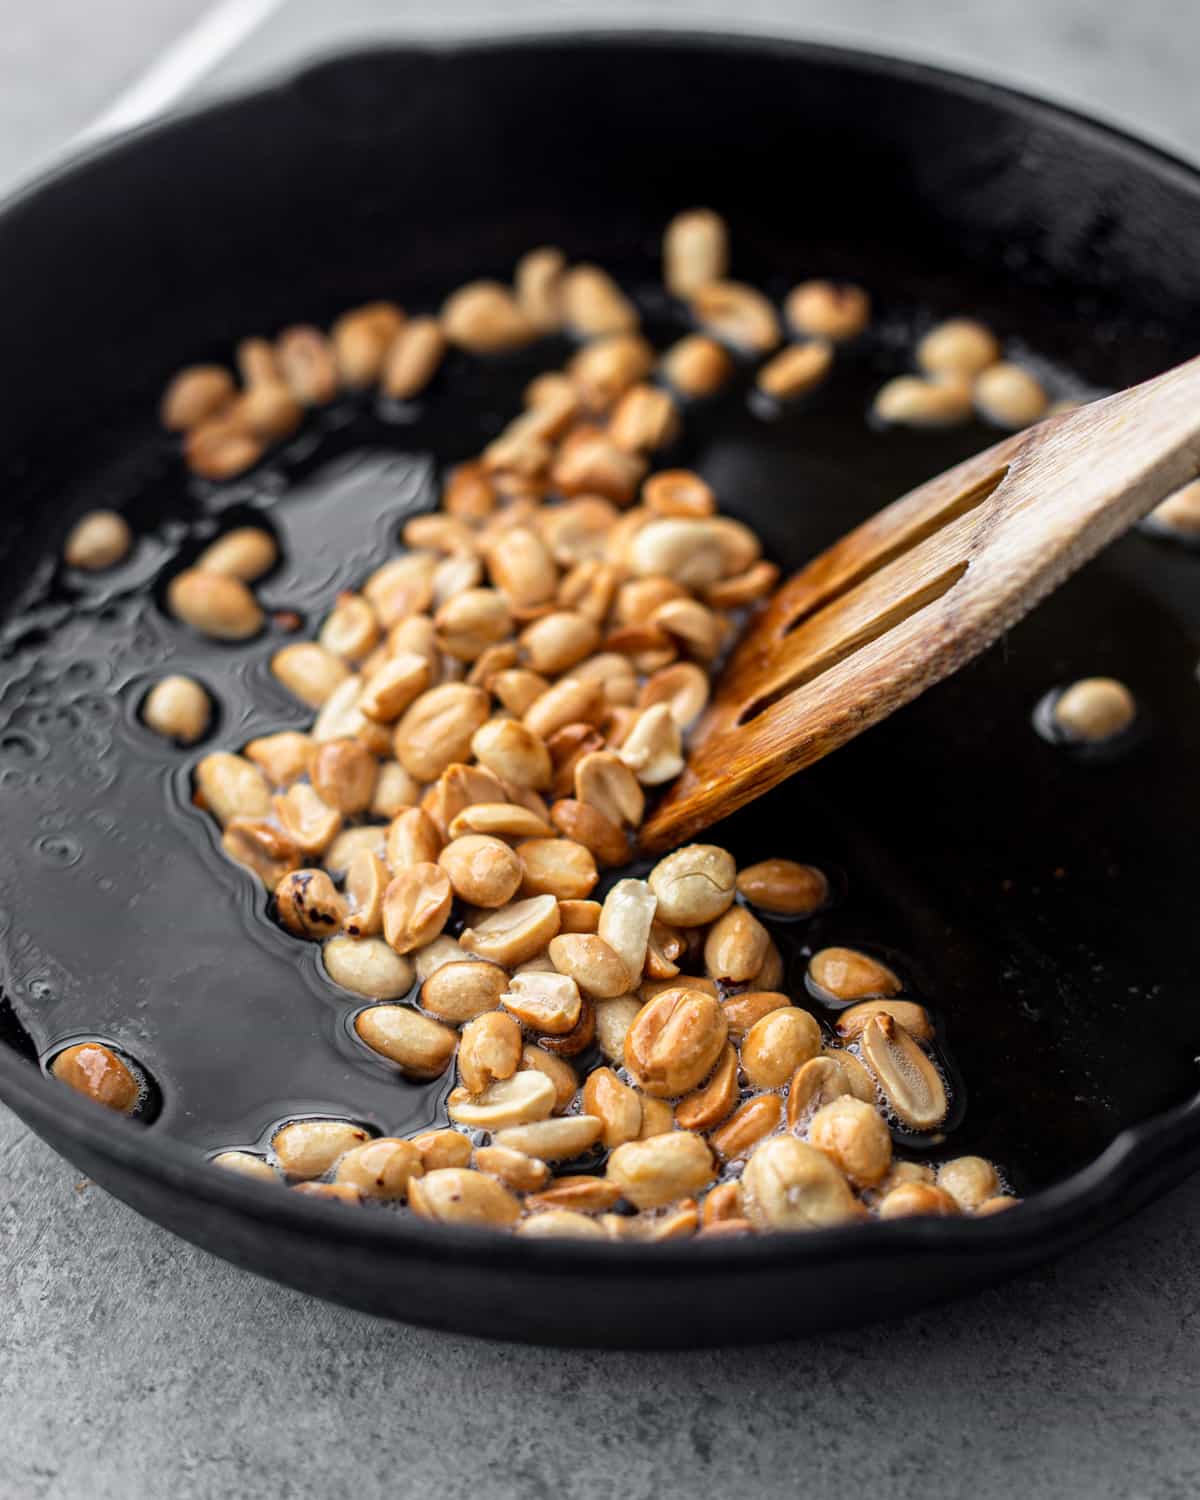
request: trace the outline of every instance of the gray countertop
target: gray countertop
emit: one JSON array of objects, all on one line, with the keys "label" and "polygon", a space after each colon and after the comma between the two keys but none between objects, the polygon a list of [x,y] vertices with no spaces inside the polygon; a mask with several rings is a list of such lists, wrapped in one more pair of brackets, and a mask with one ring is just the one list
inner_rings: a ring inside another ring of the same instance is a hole
[{"label": "gray countertop", "polygon": [[[877,1328],[769,1348],[658,1355],[549,1351],[487,1344],[379,1323],[245,1275],[161,1231],[83,1180],[0,1107],[0,1500],[146,1495],[267,1497],[418,1494],[543,1497],[875,1493],[881,1496],[1190,1497],[1200,1493],[1200,1451],[1193,1439],[1200,1386],[1200,1283],[1193,1250],[1200,1227],[1200,1180],[1193,1181],[1095,1245],[1024,1280],[951,1307]],[[715,23],[734,15],[740,29],[778,29],[922,55],[1021,83],[1123,122],[1193,157],[1200,153],[1200,92],[1194,80],[1200,9],[1165,0],[1118,8],[1111,0],[808,0],[744,0],[737,8],[656,0],[580,5],[564,0],[512,4],[442,3],[422,26],[388,0],[292,0],[197,82],[200,90],[235,86],[335,44],[402,32],[480,31],[491,22],[567,25],[589,20]],[[201,0],[112,0],[87,10],[72,0],[0,5],[0,186],[43,164],[207,9]],[[248,0],[233,0],[218,19],[236,19]]]}]

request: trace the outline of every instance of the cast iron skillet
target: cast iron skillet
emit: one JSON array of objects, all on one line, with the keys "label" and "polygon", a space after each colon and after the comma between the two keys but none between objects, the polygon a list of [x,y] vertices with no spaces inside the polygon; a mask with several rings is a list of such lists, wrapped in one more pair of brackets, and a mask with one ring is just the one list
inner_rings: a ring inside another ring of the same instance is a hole
[{"label": "cast iron skillet", "polygon": [[[900,62],[806,46],[739,39],[630,36],[372,52],[331,60],[279,85],[143,132],[50,177],[0,215],[0,359],[5,397],[0,460],[8,513],[0,558],[6,607],[42,598],[40,616],[4,636],[0,806],[9,857],[0,890],[4,991],[0,1092],[33,1130],[137,1210],[241,1265],[376,1313],[485,1335],[560,1343],[675,1345],[771,1338],[898,1313],[991,1282],[1067,1250],[1178,1180],[1200,1160],[1195,889],[1200,699],[1192,679],[1200,636],[1200,558],[1140,534],[1116,546],[981,662],[715,834],[745,857],[780,851],[852,871],[851,896],[809,939],[871,941],[903,954],[914,985],[940,1012],[969,1093],[954,1148],[994,1154],[1031,1198],[1020,1211],[982,1222],[903,1222],[802,1236],[644,1247],[509,1241],[301,1199],[197,1167],[205,1117],[246,1118],[234,1065],[266,1047],[295,1098],[323,1107],[354,1100],[385,1126],[397,1084],[341,1050],[334,1076],[292,1078],[328,1053],[329,1002],[292,944],[260,922],[263,904],[221,878],[207,833],[178,834],[187,767],[136,729],[137,676],[119,676],[120,656],[187,655],[160,614],[126,610],[121,585],[86,597],[74,698],[47,682],[65,602],[81,595],[42,566],[74,515],[100,502],[127,505],[144,534],[134,571],[170,570],[224,500],[192,492],[152,420],[162,379],[182,360],[225,356],[236,337],[388,294],[416,302],[478,273],[504,274],[528,246],[552,241],[648,284],[660,225],[678,206],[711,202],[735,225],[737,273],[780,291],[805,274],[837,273],[873,288],[885,337],[800,416],[766,424],[734,392],[717,435],[685,454],[793,566],[876,506],[987,439],[976,427],[941,439],[871,433],[861,418],[880,374],[902,365],[913,313],[975,312],[1100,388],[1142,378],[1200,348],[1200,177],[1189,168],[1100,126],[1017,94]],[[1112,761],[1084,765],[1032,733],[1028,716],[1045,689],[1088,671],[1118,674],[1138,690],[1146,733]],[[35,1059],[87,1030],[113,1037],[147,1062],[161,1089],[161,1114],[149,1125],[109,1117],[41,1075]],[[490,376],[461,405],[414,434],[387,428],[387,445],[450,460],[478,450]],[[241,743],[263,644],[217,668],[229,690],[215,742]],[[322,464],[383,432],[361,415],[332,431],[319,454],[294,453],[291,471],[318,490],[332,482]],[[288,543],[303,504],[267,511]],[[331,531],[314,530],[294,587]],[[417,500],[427,482],[410,462],[402,471]]]}]

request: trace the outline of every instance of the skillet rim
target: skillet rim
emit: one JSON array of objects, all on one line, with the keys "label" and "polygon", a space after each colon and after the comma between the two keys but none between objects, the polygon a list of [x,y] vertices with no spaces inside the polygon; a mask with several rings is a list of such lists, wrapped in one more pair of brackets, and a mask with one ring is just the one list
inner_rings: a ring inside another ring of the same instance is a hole
[{"label": "skillet rim", "polygon": [[[448,1258],[457,1265],[627,1276],[633,1271],[656,1278],[728,1266],[798,1269],[849,1256],[863,1261],[934,1248],[950,1256],[968,1251],[1043,1258],[1137,1206],[1150,1174],[1200,1147],[1200,1093],[1120,1132],[1095,1159],[1062,1181],[1038,1191],[1013,1212],[980,1219],[909,1219],[790,1233],[656,1244],[528,1239],[425,1221],[411,1215],[347,1214],[343,1206],[288,1192],[264,1193],[262,1185],[216,1169],[198,1172],[195,1149],[96,1105],[57,1083],[13,1047],[0,1044],[0,1098],[27,1124],[102,1155],[166,1192],[234,1211],[248,1220],[339,1244],[400,1253],[411,1259]],[[532,28],[499,35],[418,38],[408,43],[355,45],[285,69],[253,88],[238,88],[100,141],[82,143],[27,179],[0,201],[0,227],[41,195],[147,141],[164,141],[237,105],[290,93],[328,70],[387,55],[444,57],[483,52],[586,49],[613,45],[650,50],[728,50],[782,56],[792,61],[921,84],[943,94],[982,102],[1071,131],[1200,200],[1200,168],[1164,146],[1021,88],[938,65],[864,49],[723,29],[604,27],[562,32]]]}]

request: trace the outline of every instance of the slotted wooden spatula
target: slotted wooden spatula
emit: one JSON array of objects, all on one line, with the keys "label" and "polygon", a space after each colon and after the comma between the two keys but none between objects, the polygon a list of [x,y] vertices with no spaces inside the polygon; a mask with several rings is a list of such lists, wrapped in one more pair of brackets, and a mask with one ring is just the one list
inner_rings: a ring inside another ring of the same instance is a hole
[{"label": "slotted wooden spatula", "polygon": [[641,831],[641,848],[651,854],[685,841],[867,729],[979,654],[1085,562],[1200,471],[1200,358],[1156,378],[1012,436],[907,494],[840,540],[782,586],[736,649],[692,738],[687,767]]}]

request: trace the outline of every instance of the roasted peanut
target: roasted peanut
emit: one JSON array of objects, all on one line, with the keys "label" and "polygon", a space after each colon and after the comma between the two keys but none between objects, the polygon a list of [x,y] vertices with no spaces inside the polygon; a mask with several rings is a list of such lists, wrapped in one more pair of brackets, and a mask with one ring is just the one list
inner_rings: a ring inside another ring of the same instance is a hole
[{"label": "roasted peanut", "polygon": [[516,853],[521,869],[520,894],[527,897],[550,893],[559,900],[582,899],[587,897],[596,884],[598,874],[593,856],[585,846],[568,839],[533,839],[517,844]]},{"label": "roasted peanut", "polygon": [[184,432],[221,413],[233,400],[235,388],[231,374],[224,367],[210,364],[190,366],[180,370],[167,385],[160,406],[160,421],[169,432]]},{"label": "roasted peanut", "polygon": [[324,334],[313,326],[297,325],[283,331],[276,342],[276,355],[281,374],[297,399],[307,406],[327,404],[337,394],[337,369],[332,349]]},{"label": "roasted peanut", "polygon": [[473,1164],[476,1169],[496,1178],[511,1191],[523,1193],[535,1192],[546,1184],[550,1176],[549,1169],[545,1162],[508,1147],[493,1145],[476,1148],[473,1154]]},{"label": "roasted peanut", "polygon": [[636,330],[639,320],[637,310],[609,275],[596,265],[580,264],[570,269],[563,278],[561,293],[565,321],[573,331],[587,338],[626,333]]},{"label": "roasted peanut", "polygon": [[673,516],[663,516],[651,520],[639,529],[631,544],[630,559],[634,572],[642,578],[663,576],[684,588],[699,588],[720,578],[725,570],[720,538],[712,520]]},{"label": "roasted peanut", "polygon": [[505,596],[495,588],[469,588],[446,601],[434,617],[441,649],[458,660],[473,662],[490,646],[503,640],[510,632],[512,622]]},{"label": "roasted peanut", "polygon": [[399,1199],[406,1195],[410,1181],[424,1173],[420,1151],[414,1143],[407,1140],[383,1137],[352,1148],[339,1160],[335,1174],[335,1182],[353,1187],[364,1197],[386,1200]]},{"label": "roasted peanut", "polygon": [[769,913],[791,916],[808,916],[825,904],[829,894],[828,882],[822,872],[810,866],[783,859],[769,859],[739,870],[736,882],[738,892],[754,906]]},{"label": "roasted peanut", "polygon": [[201,571],[218,574],[248,583],[253,582],[274,568],[278,555],[278,549],[274,537],[264,528],[245,526],[229,531],[208,546],[197,559],[194,566]]},{"label": "roasted peanut", "polygon": [[957,425],[967,420],[971,411],[971,390],[968,383],[956,378],[932,380],[910,375],[900,375],[886,382],[876,395],[873,405],[874,416],[884,423],[917,428],[939,428]]},{"label": "roasted peanut", "polygon": [[462,1089],[453,1090],[447,1101],[447,1109],[450,1119],[463,1126],[493,1131],[548,1118],[556,1103],[556,1093],[552,1081],[540,1070],[522,1069],[508,1078],[491,1083],[479,1096],[473,1096]]},{"label": "roasted peanut", "polygon": [[923,1006],[911,1001],[886,998],[861,1002],[840,1013],[837,1018],[836,1029],[839,1036],[848,1040],[858,1037],[872,1017],[881,1014],[889,1014],[920,1042],[932,1042],[935,1034],[931,1018]]},{"label": "roasted peanut", "polygon": [[716,340],[704,334],[692,334],[681,339],[664,353],[659,367],[662,378],[684,397],[701,398],[712,395],[724,385],[733,373],[733,361],[722,345]]},{"label": "roasted peanut", "polygon": [[321,646],[346,660],[356,661],[367,655],[378,642],[380,634],[379,622],[372,605],[364,596],[351,592],[345,592],[339,595],[334,608],[321,627],[319,642]]},{"label": "roasted peanut", "polygon": [[514,974],[510,980],[506,991],[500,996],[500,1002],[518,1021],[536,1031],[556,1036],[566,1036],[578,1025],[582,1011],[582,1002],[579,987],[573,978],[562,973],[531,970]]},{"label": "roasted peanut", "polygon": [[508,288],[497,282],[481,280],[465,285],[448,298],[441,310],[440,324],[449,342],[476,354],[489,354],[514,348],[530,341],[537,331]]},{"label": "roasted peanut", "polygon": [[[631,504],[648,467],[645,459],[618,446],[606,432],[579,428],[560,447],[550,474],[551,484],[565,496],[599,495],[623,507]],[[612,547],[612,551],[619,557],[619,549]]]},{"label": "roasted peanut", "polygon": [[520,1025],[513,1017],[500,1011],[492,1011],[476,1017],[467,1023],[461,1031],[458,1050],[458,1069],[463,1086],[473,1095],[481,1094],[492,1082],[512,1077],[519,1068],[523,1044]]},{"label": "roasted peanut", "polygon": [[659,861],[648,876],[648,882],[657,899],[657,915],[662,920],[680,927],[699,926],[716,920],[730,908],[735,894],[736,867],[732,856],[725,850],[713,845],[692,844],[673,852]]},{"label": "roasted peanut", "polygon": [[804,1230],[854,1221],[866,1215],[862,1205],[855,1199],[844,1176],[826,1154],[788,1135],[773,1137],[761,1142],[752,1153],[742,1176],[742,1199],[746,1216],[760,1229]]},{"label": "roasted peanut", "polygon": [[807,342],[791,345],[779,352],[760,369],[756,378],[758,389],[768,396],[779,401],[789,401],[808,393],[824,382],[833,368],[833,346],[826,339],[812,339]]},{"label": "roasted peanut", "polygon": [[790,1129],[795,1129],[805,1113],[811,1109],[819,1108],[853,1092],[848,1074],[837,1058],[826,1053],[809,1059],[797,1069],[789,1084],[787,1106],[787,1121]]},{"label": "roasted peanut", "polygon": [[720,280],[707,283],[696,290],[691,299],[692,314],[713,336],[748,353],[768,353],[779,344],[781,336],[778,318],[771,303],[753,287],[732,280]]},{"label": "roasted peanut", "polygon": [[496,1008],[508,984],[508,976],[498,965],[469,960],[462,962],[447,963],[438,968],[425,979],[421,989],[420,1000],[422,1007],[444,1020],[456,1024],[468,1021]]},{"label": "roasted peanut", "polygon": [[814,279],[800,284],[789,293],[784,305],[785,317],[798,332],[813,337],[837,341],[852,339],[865,329],[870,319],[870,300],[864,289],[856,285]]},{"label": "roasted peanut", "polygon": [[160,735],[185,745],[194,743],[204,735],[210,723],[212,703],[204,687],[193,678],[181,675],[169,675],[158,680],[150,690],[142,704],[141,717],[146,725]]},{"label": "roasted peanut", "polygon": [[952,1196],[963,1210],[976,1210],[1000,1192],[999,1178],[991,1163],[978,1156],[963,1156],[943,1163],[937,1170],[937,1185]]},{"label": "roasted peanut", "polygon": [[223,826],[235,817],[266,817],[271,812],[271,792],[265,777],[257,766],[239,756],[223,752],[216,752],[203,758],[196,768],[197,792],[203,803]]},{"label": "roasted peanut", "polygon": [[316,642],[296,642],[283,647],[272,656],[271,669],[273,674],[289,692],[312,708],[319,708],[328,702],[336,690],[348,681],[351,675],[345,663],[331,651]]},{"label": "roasted peanut", "polygon": [[447,873],[436,864],[422,861],[398,872],[388,884],[383,897],[383,929],[386,940],[397,953],[406,954],[431,942],[441,931],[449,914],[452,902],[452,889]]},{"label": "roasted peanut", "polygon": [[64,561],[68,566],[86,571],[102,571],[125,559],[131,549],[133,542],[131,530],[123,517],[111,510],[94,510],[84,515],[68,534],[63,551]]},{"label": "roasted peanut", "polygon": [[622,1196],[621,1187],[614,1181],[588,1174],[574,1174],[556,1177],[547,1188],[526,1200],[528,1210],[539,1212],[544,1209],[567,1210],[580,1214],[598,1212],[613,1206]]},{"label": "roasted peanut", "polygon": [[610,999],[628,993],[634,978],[621,956],[600,937],[592,934],[570,933],[554,937],[548,945],[550,957],[559,972],[569,975],[584,993],[598,999]]},{"label": "roasted peanut", "polygon": [[310,736],[293,731],[284,731],[250,741],[244,748],[243,755],[261,769],[270,782],[277,786],[287,786],[308,773],[316,747]]},{"label": "roasted peanut", "polygon": [[458,1036],[453,1030],[409,1007],[390,1004],[376,1004],[359,1013],[354,1022],[356,1033],[368,1047],[398,1065],[405,1073],[418,1078],[435,1078],[444,1071],[455,1051]]},{"label": "roasted peanut", "polygon": [[589,849],[600,867],[623,864],[629,858],[629,841],[624,831],[592,805],[565,797],[555,802],[550,809],[550,816],[555,827],[567,838]]},{"label": "roasted peanut", "polygon": [[641,711],[617,753],[622,762],[628,766],[642,785],[657,786],[673,779],[683,768],[682,742],[681,731],[668,704],[660,703]]},{"label": "roasted peanut", "polygon": [[394,742],[396,757],[410,774],[422,781],[435,781],[451,764],[465,760],[470,753],[472,737],[489,716],[489,699],[485,690],[462,683],[447,683],[424,692],[405,712],[396,730]]},{"label": "roasted peanut", "polygon": [[436,374],[445,354],[446,336],[439,322],[430,316],[411,319],[399,330],[384,356],[381,382],[384,393],[394,400],[408,401],[421,394]]},{"label": "roasted peanut", "polygon": [[608,433],[617,447],[631,453],[650,453],[668,445],[678,436],[680,424],[678,410],[672,397],[667,390],[647,384],[640,384],[631,388],[620,398],[609,421]]},{"label": "roasted peanut", "polygon": [[125,1061],[112,1049],[99,1042],[85,1042],[70,1046],[57,1054],[49,1066],[50,1074],[76,1091],[113,1111],[129,1114],[135,1110],[142,1096],[141,1084]]},{"label": "roasted peanut", "polygon": [[241,1150],[228,1150],[217,1154],[210,1159],[213,1165],[263,1183],[278,1184],[280,1180],[278,1172],[262,1156]]},{"label": "roasted peanut", "polygon": [[597,1002],[596,1008],[596,1033],[601,1052],[609,1061],[623,1066],[626,1036],[641,1008],[640,1002],[634,996],[622,996],[611,1000]]},{"label": "roasted peanut", "polygon": [[232,641],[243,640],[258,633],[263,624],[263,613],[252,593],[240,580],[217,573],[209,573],[196,568],[182,570],[171,580],[167,590],[168,608],[173,615],[199,633],[215,639]]},{"label": "roasted peanut", "polygon": [[802,1064],[817,1056],[821,1048],[821,1033],[819,1024],[809,1013],[795,1006],[788,1006],[771,1012],[753,1024],[745,1036],[741,1050],[743,1071],[753,1086],[761,1088],[781,1088]]},{"label": "roasted peanut", "polygon": [[343,923],[344,933],[353,938],[372,937],[381,931],[383,894],[389,881],[389,873],[382,860],[371,851],[363,849],[357,852],[352,861],[347,875],[345,893],[349,909]]},{"label": "roasted peanut", "polygon": [[293,936],[314,940],[320,940],[333,935],[341,928],[346,915],[346,903],[325,872],[318,869],[300,869],[287,873],[275,888],[275,907],[280,922]]},{"label": "roasted peanut", "polygon": [[917,343],[916,362],[926,374],[936,377],[974,378],[1000,359],[1000,345],[994,334],[983,323],[967,318],[954,318],[936,325]]},{"label": "roasted peanut", "polygon": [[284,831],[267,820],[235,816],[229,820],[222,838],[222,848],[227,855],[257,875],[269,890],[274,890],[289,872],[297,870],[302,863],[299,851]]},{"label": "roasted peanut", "polygon": [[910,1181],[900,1183],[881,1198],[878,1205],[878,1216],[884,1220],[917,1216],[952,1216],[958,1214],[959,1206],[952,1196],[939,1187],[921,1182]]},{"label": "roasted peanut", "polygon": [[441,1169],[467,1166],[472,1157],[472,1145],[468,1137],[452,1129],[441,1129],[421,1133],[411,1138],[420,1153],[422,1167],[425,1173]]},{"label": "roasted peanut", "polygon": [[369,937],[362,939],[336,935],[325,944],[321,957],[326,972],[332,981],[348,991],[369,998],[380,1000],[399,999],[411,989],[414,977],[412,961],[397,954],[381,939]]},{"label": "roasted peanut", "polygon": [[603,1122],[588,1113],[541,1120],[502,1129],[494,1135],[496,1145],[523,1152],[530,1156],[549,1162],[573,1158],[588,1150],[600,1138]]},{"label": "roasted peanut", "polygon": [[1002,361],[990,365],[977,376],[973,389],[976,408],[985,419],[1002,428],[1017,430],[1040,420],[1050,404],[1048,395],[1034,375],[1014,364]]},{"label": "roasted peanut", "polygon": [[642,1104],[637,1092],[621,1081],[610,1067],[601,1067],[590,1072],[584,1084],[582,1103],[584,1113],[601,1121],[600,1142],[608,1150],[624,1143],[638,1138],[642,1124]]},{"label": "roasted peanut", "polygon": [[677,1097],[697,1087],[708,1074],[725,1046],[728,1029],[722,1009],[715,999],[698,991],[677,987],[663,991],[643,1007],[625,1035],[624,1062],[631,1076],[648,1095],[663,1098]]},{"label": "roasted peanut", "polygon": [[365,1143],[371,1138],[366,1130],[345,1120],[325,1119],[301,1119],[286,1124],[275,1133],[271,1142],[271,1148],[281,1168],[290,1178],[305,1180],[321,1177],[348,1151]]},{"label": "roasted peanut", "polygon": [[1114,678],[1086,678],[1075,682],[1059,695],[1053,706],[1052,717],[1056,728],[1068,739],[1087,744],[1101,743],[1128,730],[1136,717],[1137,707],[1134,697],[1124,684]]},{"label": "roasted peanut", "polygon": [[780,1098],[771,1092],[748,1099],[710,1136],[710,1144],[718,1159],[724,1161],[734,1160],[749,1153],[758,1142],[773,1133],[779,1126],[783,1112]]},{"label": "roasted peanut", "polygon": [[705,968],[711,978],[739,984],[752,979],[759,973],[766,956],[770,938],[766,930],[746,908],[734,905],[714,922],[707,935],[704,948]]},{"label": "roasted peanut", "polygon": [[688,298],[708,283],[719,280],[727,273],[729,256],[727,227],[721,216],[711,210],[701,208],[678,213],[668,224],[663,241],[664,282],[668,290],[677,297]]},{"label": "roasted peanut", "polygon": [[816,952],[809,962],[807,976],[818,991],[838,1001],[846,1001],[897,995],[901,988],[900,980],[890,968],[858,950],[841,947],[828,947]]},{"label": "roasted peanut", "polygon": [[888,1014],[879,1014],[870,1020],[861,1035],[862,1055],[894,1112],[905,1125],[916,1131],[932,1130],[942,1123],[948,1111],[948,1102],[942,1078],[928,1058],[905,1029]]},{"label": "roasted peanut", "polygon": [[184,444],[185,461],[192,472],[208,480],[219,482],[243,473],[257,463],[265,451],[266,442],[226,412],[200,423],[186,434]]},{"label": "roasted peanut", "polygon": [[333,739],[320,744],[313,758],[310,773],[314,789],[325,804],[347,816],[364,812],[371,803],[378,771],[378,761],[355,739]]},{"label": "roasted peanut", "polygon": [[484,835],[468,835],[448,843],[438,857],[438,863],[448,876],[456,895],[473,905],[490,908],[504,906],[513,896],[522,882],[523,870],[522,861],[514,851],[500,840]]},{"label": "roasted peanut", "polygon": [[690,662],[678,662],[663,668],[653,674],[642,686],[639,697],[639,706],[644,709],[665,703],[681,731],[691,727],[707,704],[709,693],[708,678],[701,668]]},{"label": "roasted peanut", "polygon": [[553,1238],[558,1237],[606,1239],[605,1230],[594,1220],[577,1211],[552,1209],[536,1213],[521,1220],[515,1232],[525,1238]]},{"label": "roasted peanut", "polygon": [[697,1192],[709,1184],[715,1175],[712,1153],[700,1136],[687,1131],[678,1131],[641,1140],[627,1142],[614,1150],[609,1158],[606,1171],[607,1178],[618,1185],[623,1196],[640,1209],[659,1208]]},{"label": "roasted peanut", "polygon": [[974,1211],[976,1217],[988,1217],[1018,1206],[1022,1200],[1011,1195],[1000,1193],[980,1204]]},{"label": "roasted peanut", "polygon": [[852,1183],[859,1187],[875,1186],[885,1177],[891,1164],[892,1142],[885,1122],[873,1106],[846,1094],[819,1108],[810,1123],[808,1135],[810,1143],[828,1154]]},{"label": "roasted peanut", "polygon": [[708,1131],[726,1119],[736,1106],[739,1098],[738,1079],[738,1056],[733,1047],[727,1044],[709,1080],[700,1088],[688,1094],[676,1105],[674,1115],[676,1125],[681,1129],[697,1131]]},{"label": "roasted peanut", "polygon": [[404,314],[394,303],[374,302],[351,310],[339,317],[331,329],[331,341],[338,373],[343,383],[354,390],[371,386],[379,378],[389,344],[404,325]]},{"label": "roasted peanut", "polygon": [[514,902],[485,917],[463,931],[460,941],[465,949],[481,958],[510,967],[525,961],[545,950],[558,931],[560,922],[556,898],[548,894]]},{"label": "roasted peanut", "polygon": [[506,1227],[516,1222],[520,1215],[520,1204],[516,1197],[494,1178],[481,1172],[463,1168],[442,1168],[411,1180],[408,1191],[410,1206],[419,1216],[447,1224],[490,1227]]},{"label": "roasted peanut", "polygon": [[1200,480],[1194,480],[1176,491],[1152,511],[1149,520],[1155,528],[1188,539],[1200,539]]}]

